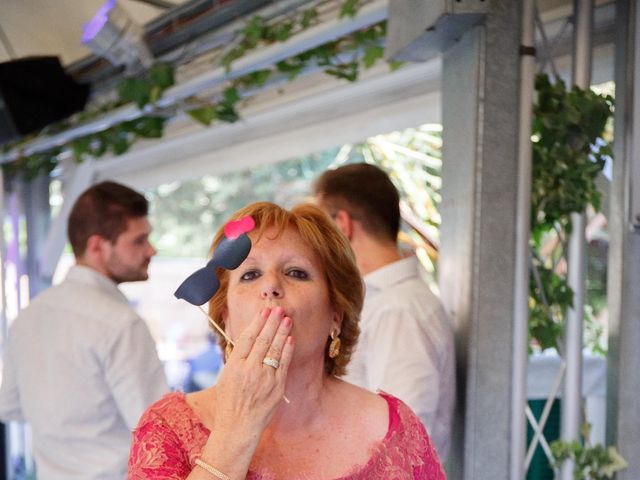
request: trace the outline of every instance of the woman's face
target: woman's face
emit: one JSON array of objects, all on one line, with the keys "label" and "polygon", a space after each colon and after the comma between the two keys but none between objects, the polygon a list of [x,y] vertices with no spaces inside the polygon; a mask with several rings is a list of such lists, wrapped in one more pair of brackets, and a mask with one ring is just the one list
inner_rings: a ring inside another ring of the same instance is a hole
[{"label": "woman's face", "polygon": [[258,242],[250,235],[253,245],[248,257],[237,269],[230,271],[226,310],[223,314],[227,332],[235,341],[246,327],[264,308],[283,307],[285,315],[294,320],[292,333],[296,342],[294,365],[301,362],[318,361],[323,365],[327,339],[332,329],[340,327],[341,317],[330,303],[328,289],[323,268],[315,254],[302,240],[297,232],[291,228],[286,229],[281,236],[274,238],[277,232],[274,228],[266,230]]}]

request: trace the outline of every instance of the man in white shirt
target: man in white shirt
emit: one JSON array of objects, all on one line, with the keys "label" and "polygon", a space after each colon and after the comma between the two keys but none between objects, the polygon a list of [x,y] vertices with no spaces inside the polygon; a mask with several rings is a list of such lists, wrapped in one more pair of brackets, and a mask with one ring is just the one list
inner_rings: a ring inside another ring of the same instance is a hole
[{"label": "man in white shirt", "polygon": [[361,333],[345,379],[368,389],[385,391],[396,396],[408,404],[421,419],[427,429],[442,460],[446,460],[450,445],[451,427],[455,396],[455,360],[452,328],[439,300],[421,279],[416,257],[402,258],[398,249],[397,240],[400,224],[399,195],[387,174],[375,166],[363,163],[348,165],[324,172],[315,182],[314,191],[318,204],[331,216],[350,242],[366,286],[366,294],[360,325]]},{"label": "man in white shirt", "polygon": [[38,478],[46,480],[99,479],[125,479],[132,431],[146,407],[168,391],[164,372],[148,329],[116,285],[122,282],[147,280],[150,260],[156,252],[148,240],[151,228],[147,218],[148,204],[143,195],[115,182],[102,182],[85,191],[74,204],[68,222],[68,235],[76,260],[64,281],[37,296],[12,324],[4,355],[3,375],[0,390],[0,420],[5,421],[25,421],[31,425]]}]

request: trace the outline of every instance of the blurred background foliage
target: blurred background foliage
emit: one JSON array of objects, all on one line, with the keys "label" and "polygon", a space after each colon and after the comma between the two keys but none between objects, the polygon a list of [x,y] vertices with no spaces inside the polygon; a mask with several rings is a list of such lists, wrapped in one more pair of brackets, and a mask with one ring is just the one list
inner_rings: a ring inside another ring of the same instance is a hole
[{"label": "blurred background foliage", "polygon": [[[377,165],[388,172],[401,194],[404,223],[400,238],[402,248],[407,251],[415,251],[428,273],[426,280],[437,290],[437,262],[439,245],[442,129],[441,125],[431,124],[367,138],[364,142],[340,146],[306,156],[219,175],[208,175],[197,179],[161,185],[148,194],[152,208],[150,218],[154,227],[153,240],[162,257],[206,258],[215,232],[233,212],[249,203],[257,201],[271,201],[286,207],[312,200],[309,196],[313,180],[326,169],[349,163],[366,162]],[[543,209],[549,210],[549,191],[558,186],[548,169],[539,162],[554,162],[556,144],[547,142],[549,135],[545,128],[559,129],[554,113],[563,108],[568,119],[571,115],[563,101],[563,86],[542,82],[538,86],[556,97],[545,105],[554,107],[546,112],[540,112],[534,136],[534,151],[538,164],[534,169],[534,187],[538,190],[533,199],[533,270],[530,303],[530,332],[534,349],[543,349],[556,346],[563,333],[564,316],[573,296],[565,281],[566,211],[558,213],[561,222],[550,221],[553,211],[546,213]],[[592,352],[604,354],[606,350],[606,262],[608,246],[606,218],[591,207],[588,211],[588,221],[596,223],[588,245],[587,285],[585,315],[585,343]],[[607,145],[599,150],[598,173],[602,167],[601,157],[609,155],[608,141],[611,137],[611,125],[609,121],[603,135]],[[590,184],[590,198],[600,199],[601,185]],[[584,102],[584,95],[573,92],[577,102]],[[602,102],[602,96],[592,95],[588,100]],[[588,139],[579,146],[575,143],[577,151],[589,144]],[[559,209],[566,208],[564,202],[558,201]],[[594,130],[598,130],[604,120],[600,119]],[[591,176],[592,165],[585,164]]]},{"label": "blurred background foliage", "polygon": [[361,143],[345,145],[314,154],[217,176],[211,175],[188,181],[165,184],[147,193],[152,207],[150,219],[154,226],[153,240],[161,256],[178,257],[206,257],[215,232],[233,212],[249,203],[257,201],[271,201],[286,207],[311,199],[309,194],[313,180],[326,169],[349,163],[366,162],[376,164],[387,171],[400,191],[403,203],[413,214],[411,223],[419,223],[422,234],[404,226],[402,239],[418,252],[431,273],[435,272],[437,236],[440,221],[438,206],[440,201],[441,125],[425,125],[420,127],[373,137]]}]

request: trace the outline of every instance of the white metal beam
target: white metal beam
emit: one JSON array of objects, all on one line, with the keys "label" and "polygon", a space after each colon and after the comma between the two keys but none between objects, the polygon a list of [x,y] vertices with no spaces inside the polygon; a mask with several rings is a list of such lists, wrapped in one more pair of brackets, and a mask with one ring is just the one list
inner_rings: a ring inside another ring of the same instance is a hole
[{"label": "white metal beam", "polygon": [[[580,428],[583,421],[582,414],[582,373],[583,325],[586,273],[586,240],[585,236],[586,218],[584,211],[570,215],[572,229],[569,241],[568,264],[568,284],[574,294],[572,307],[568,310],[565,328],[566,372],[561,411],[561,438],[567,442],[580,440]],[[574,51],[572,73],[572,83],[581,89],[589,89],[591,80],[593,15],[593,0],[574,0]],[[561,465],[561,480],[572,480],[574,476],[574,462],[568,459]]]},{"label": "white metal beam", "polygon": [[520,480],[526,473],[525,462],[526,436],[525,407],[527,408],[526,388],[528,349],[528,322],[530,262],[530,221],[531,199],[532,157],[531,132],[535,69],[535,0],[524,0],[522,4],[522,25],[520,55],[520,71],[518,143],[517,202],[515,221],[516,227],[513,298],[513,330],[511,410],[511,445],[510,476],[511,480]]}]

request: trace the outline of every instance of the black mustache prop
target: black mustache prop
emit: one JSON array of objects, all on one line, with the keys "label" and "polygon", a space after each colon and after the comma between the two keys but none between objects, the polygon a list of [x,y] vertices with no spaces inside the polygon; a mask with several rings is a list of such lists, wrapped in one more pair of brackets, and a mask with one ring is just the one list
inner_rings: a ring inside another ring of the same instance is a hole
[{"label": "black mustache prop", "polygon": [[174,294],[178,299],[183,299],[192,304],[200,306],[210,300],[217,291],[220,285],[219,280],[216,274],[216,268],[220,267],[230,270],[236,269],[247,257],[251,249],[252,244],[250,238],[244,233],[236,238],[230,239],[225,236],[220,242],[215,251],[212,259],[202,268],[196,271],[184,280]]}]

